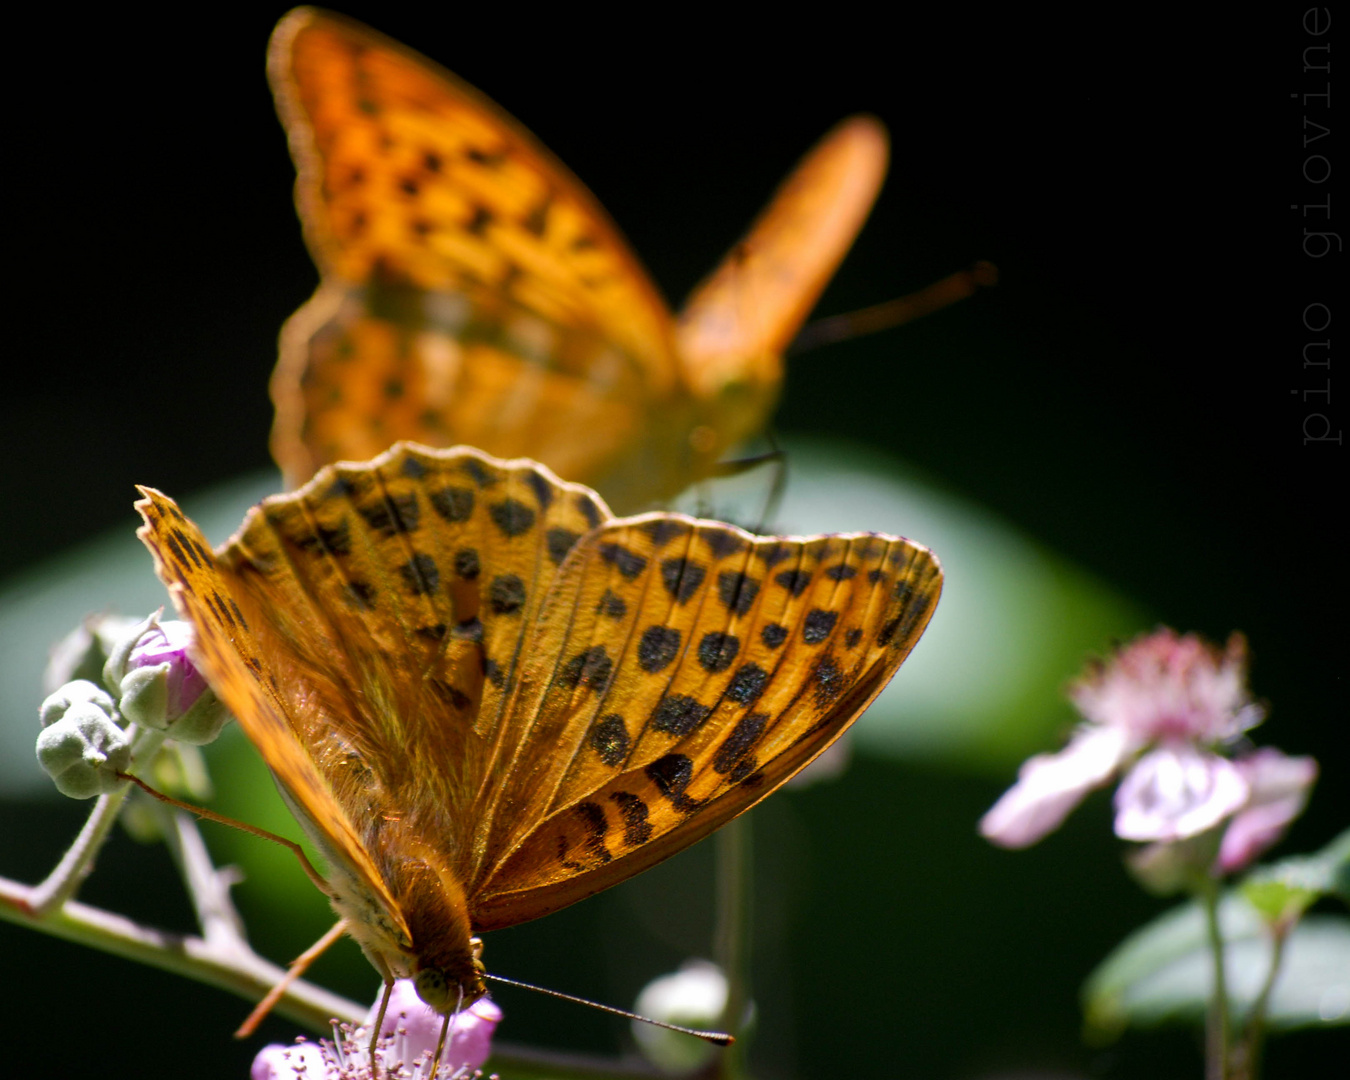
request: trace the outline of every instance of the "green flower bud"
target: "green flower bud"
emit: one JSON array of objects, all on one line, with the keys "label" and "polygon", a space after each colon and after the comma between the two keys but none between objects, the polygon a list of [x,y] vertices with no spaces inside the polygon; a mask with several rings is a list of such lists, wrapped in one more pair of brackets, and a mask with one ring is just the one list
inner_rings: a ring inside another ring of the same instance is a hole
[{"label": "green flower bud", "polygon": [[103,708],[93,701],[70,702],[59,717],[43,728],[38,737],[36,750],[39,763],[52,778],[58,790],[70,798],[85,799],[114,790],[120,782],[115,773],[129,767],[132,747],[126,733]]},{"label": "green flower bud", "polygon": [[117,718],[117,709],[114,700],[103,690],[95,684],[86,680],[79,679],[67,683],[48,696],[41,705],[39,711],[41,726],[46,728],[62,719],[75,704],[91,704],[111,718]]}]

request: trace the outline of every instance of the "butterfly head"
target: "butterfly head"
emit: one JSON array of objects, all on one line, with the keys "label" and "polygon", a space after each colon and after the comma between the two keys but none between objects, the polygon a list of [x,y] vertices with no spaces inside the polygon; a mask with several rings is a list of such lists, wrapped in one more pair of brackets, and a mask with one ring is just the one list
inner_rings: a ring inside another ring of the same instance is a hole
[{"label": "butterfly head", "polygon": [[472,952],[468,969],[458,964],[446,968],[432,963],[416,967],[412,977],[418,995],[430,1007],[442,1014],[457,1012],[469,1006],[484,996],[488,990],[484,982],[485,968],[480,958],[482,947],[481,939],[473,938],[470,942]]}]

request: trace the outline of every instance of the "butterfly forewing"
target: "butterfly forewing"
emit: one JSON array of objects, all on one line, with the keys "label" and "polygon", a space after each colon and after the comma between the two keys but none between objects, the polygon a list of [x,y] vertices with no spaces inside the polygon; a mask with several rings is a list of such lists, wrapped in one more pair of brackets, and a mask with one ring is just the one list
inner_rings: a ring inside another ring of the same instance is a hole
[{"label": "butterfly forewing", "polygon": [[[324,284],[283,331],[282,354],[272,389],[278,408],[273,450],[293,484],[327,461],[368,456],[399,438],[417,437],[433,443],[475,442],[506,456],[519,450],[590,473],[643,435],[638,421],[679,390],[667,308],[592,195],[518,124],[452,74],[368,29],[333,15],[300,8],[279,24],[269,52],[269,73],[297,166],[297,205]],[[580,430],[593,432],[589,446],[576,438]]]},{"label": "butterfly forewing", "polygon": [[376,868],[356,822],[335,797],[327,779],[316,766],[312,749],[300,736],[300,718],[294,710],[296,656],[264,648],[260,623],[248,621],[239,602],[242,594],[194,524],[184,517],[174,502],[154,489],[141,487],[144,498],[136,504],[146,524],[137,533],[153,554],[158,574],[168,588],[179,615],[195,628],[195,658],[217,694],[239,721],[252,742],[258,747],[330,864],[330,884],[341,887],[332,876],[339,875],[352,894],[365,896],[371,907],[370,920],[382,923],[386,938],[406,941],[407,929]]},{"label": "butterfly forewing", "polygon": [[816,145],[781,186],[746,236],[690,297],[679,315],[676,343],[686,375],[695,390],[710,393],[716,387],[737,379],[776,387],[781,375],[782,355],[847,252],[871,208],[885,175],[889,145],[884,127],[872,117],[858,116],[842,121]]},{"label": "butterfly forewing", "polygon": [[547,913],[636,873],[691,843],[764,797],[825,749],[885,685],[922,632],[940,591],[940,569],[929,551],[899,538],[868,534],[806,538],[755,538],[732,527],[669,514],[613,522],[585,539],[568,559],[526,648],[531,659],[506,719],[515,751],[479,824],[487,853],[479,879],[470,884],[470,907],[478,930],[507,925]]}]

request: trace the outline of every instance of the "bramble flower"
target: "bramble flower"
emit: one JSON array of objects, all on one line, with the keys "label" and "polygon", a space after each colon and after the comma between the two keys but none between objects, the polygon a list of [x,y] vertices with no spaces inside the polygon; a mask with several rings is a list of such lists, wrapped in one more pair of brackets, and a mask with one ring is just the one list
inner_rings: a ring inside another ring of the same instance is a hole
[{"label": "bramble flower", "polygon": [[1289,825],[1303,810],[1318,773],[1317,761],[1310,757],[1290,757],[1273,748],[1263,748],[1236,763],[1246,779],[1251,793],[1247,804],[1234,816],[1224,833],[1215,868],[1224,875],[1243,869],[1280,839]]},{"label": "bramble flower", "polygon": [[1291,758],[1270,749],[1233,761],[1218,752],[1264,718],[1264,710],[1252,700],[1246,684],[1245,639],[1234,633],[1223,652],[1194,635],[1180,636],[1165,627],[1125,646],[1107,663],[1097,662],[1070,688],[1069,695],[1086,720],[1060,753],[1034,756],[1021,767],[1018,781],[981,820],[980,832],[993,843],[1014,849],[1031,845],[1056,828],[1088,792],[1107,783],[1129,767],[1115,797],[1115,832],[1125,840],[1169,843],[1197,836],[1232,818],[1216,868],[1226,873],[1243,865],[1275,841],[1302,808],[1317,768],[1310,758]]},{"label": "bramble flower", "polygon": [[166,732],[173,739],[194,746],[215,740],[229,715],[191,659],[192,628],[186,623],[175,620],[160,623],[157,612],[132,628],[112,646],[104,670],[104,683],[119,696],[119,708],[127,720]]},{"label": "bramble flower", "polygon": [[[369,1052],[370,1028],[378,1012],[378,1000],[361,1028],[334,1024],[334,1039],[313,1043],[301,1038],[291,1045],[271,1044],[257,1054],[251,1070],[251,1080],[369,1080],[372,1074]],[[394,986],[376,1050],[379,1077],[391,1080],[423,1080],[431,1074],[431,1062],[445,1018],[420,1000],[410,980],[399,980]],[[477,1075],[490,1054],[492,1034],[503,1016],[500,1007],[484,997],[453,1017],[436,1080],[460,1080]]]}]

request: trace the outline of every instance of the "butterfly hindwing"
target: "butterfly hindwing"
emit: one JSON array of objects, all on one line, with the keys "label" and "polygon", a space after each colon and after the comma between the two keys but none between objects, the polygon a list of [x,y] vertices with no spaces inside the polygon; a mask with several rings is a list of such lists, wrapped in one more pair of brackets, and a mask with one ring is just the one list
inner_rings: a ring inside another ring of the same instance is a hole
[{"label": "butterfly hindwing", "polygon": [[929,551],[900,538],[871,534],[794,538],[756,538],[734,527],[664,513],[612,522],[578,544],[555,583],[526,651],[532,659],[505,720],[515,752],[494,786],[494,801],[477,815],[488,858],[468,889],[475,928],[485,930],[537,917],[624,879],[694,842],[768,794],[825,749],[862,711],[893,674],[924,628],[940,591],[941,571]]}]

